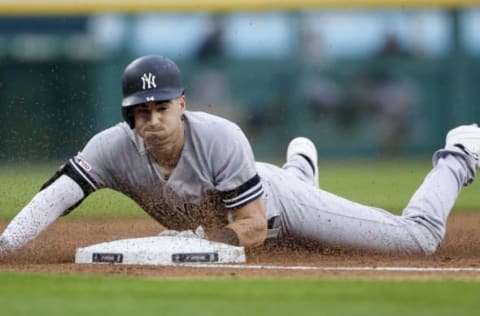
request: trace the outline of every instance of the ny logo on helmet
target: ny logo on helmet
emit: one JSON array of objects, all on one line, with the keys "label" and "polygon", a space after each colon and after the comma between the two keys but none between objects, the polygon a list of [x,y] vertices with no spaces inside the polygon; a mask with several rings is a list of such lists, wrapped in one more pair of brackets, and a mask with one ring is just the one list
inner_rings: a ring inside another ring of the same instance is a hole
[{"label": "ny logo on helmet", "polygon": [[156,76],[151,73],[148,73],[148,76],[145,72],[141,78],[142,82],[142,88],[143,90],[147,89],[156,88],[155,77]]}]

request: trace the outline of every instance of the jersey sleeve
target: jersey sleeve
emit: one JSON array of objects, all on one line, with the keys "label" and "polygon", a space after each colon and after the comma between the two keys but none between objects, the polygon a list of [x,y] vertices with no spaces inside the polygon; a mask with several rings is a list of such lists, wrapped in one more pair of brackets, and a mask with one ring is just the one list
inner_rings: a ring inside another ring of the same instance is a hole
[{"label": "jersey sleeve", "polygon": [[224,205],[227,209],[234,209],[239,208],[260,197],[263,193],[263,189],[261,180],[256,170],[254,156],[250,145],[244,134],[238,126],[234,125],[232,127],[223,131],[221,137],[217,138],[217,142],[215,145],[215,170],[216,188],[222,192],[222,197]]},{"label": "jersey sleeve", "polygon": [[47,182],[41,187],[41,191],[48,187],[63,175],[67,176],[79,185],[84,194],[83,198],[65,212],[64,216],[72,210],[76,208],[84,199],[92,193],[102,188],[110,186],[111,181],[108,170],[108,159],[111,146],[108,141],[108,130],[94,136],[87,144],[83,150],[63,164]]},{"label": "jersey sleeve", "polygon": [[85,172],[81,165],[82,162],[76,157],[71,159],[70,159],[56,171],[54,175],[44,184],[42,186],[40,190],[42,191],[48,187],[63,175],[67,176],[77,184],[78,184],[83,192],[83,198],[76,204],[68,209],[71,210],[80,204],[83,199],[98,189],[98,185],[94,179]]},{"label": "jersey sleeve", "polygon": [[85,185],[88,183],[89,189],[95,191],[99,189],[112,186],[113,182],[111,171],[115,162],[118,157],[118,153],[122,146],[121,142],[119,141],[118,132],[115,128],[100,133],[94,136],[81,151],[74,157],[70,161],[78,174],[78,178],[81,178]]}]

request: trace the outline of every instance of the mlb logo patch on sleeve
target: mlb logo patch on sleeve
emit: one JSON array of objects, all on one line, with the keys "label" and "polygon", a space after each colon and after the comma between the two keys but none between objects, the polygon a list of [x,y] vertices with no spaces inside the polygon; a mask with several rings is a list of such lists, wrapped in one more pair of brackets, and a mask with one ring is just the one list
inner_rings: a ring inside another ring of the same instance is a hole
[{"label": "mlb logo patch on sleeve", "polygon": [[86,161],[78,157],[75,157],[75,162],[82,167],[85,171],[90,172],[92,169],[91,165]]}]

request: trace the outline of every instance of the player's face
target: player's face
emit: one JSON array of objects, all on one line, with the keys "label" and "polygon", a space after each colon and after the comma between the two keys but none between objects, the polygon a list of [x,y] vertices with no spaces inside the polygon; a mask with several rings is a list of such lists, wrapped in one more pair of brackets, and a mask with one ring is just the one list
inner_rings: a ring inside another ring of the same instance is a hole
[{"label": "player's face", "polygon": [[137,106],[134,109],[135,127],[138,133],[143,137],[145,144],[149,147],[160,147],[176,142],[178,135],[184,135],[180,133],[183,129],[181,118],[185,108],[185,97],[183,96],[178,99],[165,102],[149,102],[143,105]]}]

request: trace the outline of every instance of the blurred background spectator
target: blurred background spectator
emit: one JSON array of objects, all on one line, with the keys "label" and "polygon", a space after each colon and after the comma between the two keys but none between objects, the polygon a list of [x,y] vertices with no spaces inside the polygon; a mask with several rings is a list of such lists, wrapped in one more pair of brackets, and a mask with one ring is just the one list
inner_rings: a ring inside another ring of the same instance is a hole
[{"label": "blurred background spectator", "polygon": [[412,57],[411,52],[403,46],[398,37],[394,34],[389,33],[385,37],[378,52],[375,54],[377,58],[408,58]]},{"label": "blurred background spectator", "polygon": [[367,73],[360,74],[352,89],[351,107],[363,110],[371,121],[372,125],[376,125],[378,138],[377,139],[382,154],[391,158],[396,156],[405,154],[404,149],[407,145],[413,131],[415,121],[414,112],[417,101],[416,88],[412,81],[404,78],[396,77],[393,73],[382,70],[376,71],[370,69]]},{"label": "blurred background spectator", "polygon": [[198,47],[195,54],[197,60],[202,61],[223,58],[225,53],[224,44],[224,21],[224,17],[221,15],[213,15],[210,19],[210,26],[205,28],[206,34],[203,40]]},{"label": "blurred background spectator", "polygon": [[[234,2],[229,10],[218,12],[204,10],[156,12],[131,14],[115,12],[67,16],[0,16],[0,117],[6,118],[0,126],[0,159],[63,159],[81,146],[91,134],[119,121],[120,88],[119,79],[124,66],[133,58],[146,54],[164,54],[177,61],[184,73],[190,109],[209,111],[226,116],[245,128],[259,159],[275,159],[284,154],[285,147],[291,137],[301,134],[311,137],[317,144],[322,156],[428,155],[443,142],[444,133],[453,126],[480,118],[480,109],[476,104],[480,94],[477,84],[480,80],[480,7],[441,7],[429,9],[419,7],[385,10],[321,10],[298,6],[297,10],[236,11]],[[32,130],[41,137],[42,142],[34,141]]]}]

